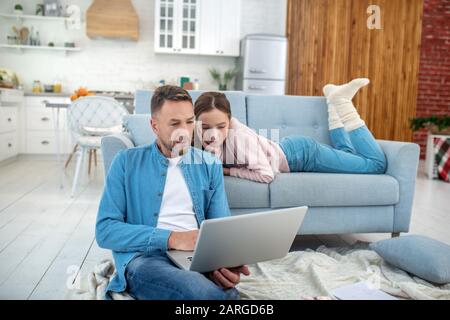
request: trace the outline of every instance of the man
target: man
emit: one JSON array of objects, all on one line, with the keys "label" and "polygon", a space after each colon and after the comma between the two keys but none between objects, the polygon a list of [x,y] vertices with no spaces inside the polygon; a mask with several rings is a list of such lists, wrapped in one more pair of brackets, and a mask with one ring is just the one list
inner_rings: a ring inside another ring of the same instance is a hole
[{"label": "man", "polygon": [[173,86],[162,86],[155,91],[151,103],[151,119],[150,124],[157,137],[153,144],[121,151],[115,156],[108,175],[99,208],[96,226],[96,238],[100,247],[112,249],[117,273],[108,286],[106,298],[109,298],[109,291],[118,292],[126,291],[137,299],[238,299],[238,291],[234,288],[240,279],[240,273],[249,274],[247,266],[230,269],[223,268],[207,274],[202,274],[177,268],[166,255],[166,250],[194,250],[199,226],[203,220],[227,216],[230,214],[224,187],[222,164],[209,153],[190,147],[194,128],[194,116],[192,100],[186,90]]}]

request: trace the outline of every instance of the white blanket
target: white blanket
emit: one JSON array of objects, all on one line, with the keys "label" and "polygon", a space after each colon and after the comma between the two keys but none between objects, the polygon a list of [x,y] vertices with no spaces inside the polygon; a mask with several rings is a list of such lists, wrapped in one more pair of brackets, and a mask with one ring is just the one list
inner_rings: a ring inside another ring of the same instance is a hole
[{"label": "white blanket", "polygon": [[[315,251],[311,250],[292,252],[282,259],[250,265],[251,276],[241,276],[241,282],[237,287],[243,299],[300,299],[313,296],[329,296],[332,290],[338,287],[362,281],[366,282],[371,286],[402,299],[450,299],[450,284],[439,286],[434,285],[407,273],[386,263],[377,253],[368,249],[367,243],[357,243],[351,247],[337,248],[329,248],[322,246]],[[95,267],[93,271],[81,280],[81,289],[69,292],[67,299],[103,299],[106,286],[114,272],[112,261],[106,260]],[[113,299],[133,299],[127,293],[114,295]]]},{"label": "white blanket", "polygon": [[[105,296],[105,292],[110,280],[115,274],[115,268],[113,262],[110,260],[104,260],[95,266],[93,271],[80,279],[76,279],[76,289],[69,290],[66,295],[66,300],[104,300]],[[121,293],[113,293],[112,295],[114,300],[134,300],[131,296],[125,292]]]}]

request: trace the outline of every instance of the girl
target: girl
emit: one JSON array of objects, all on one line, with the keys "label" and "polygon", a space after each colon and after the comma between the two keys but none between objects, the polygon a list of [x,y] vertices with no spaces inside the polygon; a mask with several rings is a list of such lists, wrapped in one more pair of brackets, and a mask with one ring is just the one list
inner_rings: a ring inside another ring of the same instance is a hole
[{"label": "girl", "polygon": [[385,155],[353,105],[352,99],[359,89],[369,83],[369,79],[361,78],[340,86],[329,84],[322,89],[327,100],[329,120],[329,132],[332,146],[319,143],[313,139],[305,136],[295,135],[284,137],[279,144],[259,135],[232,116],[229,102],[223,93],[215,92],[205,92],[195,102],[194,111],[197,121],[196,136],[201,139],[200,143],[204,149],[214,153],[221,159],[224,165],[224,174],[269,184],[279,172],[311,172],[380,174],[385,172],[386,166],[386,160]]}]

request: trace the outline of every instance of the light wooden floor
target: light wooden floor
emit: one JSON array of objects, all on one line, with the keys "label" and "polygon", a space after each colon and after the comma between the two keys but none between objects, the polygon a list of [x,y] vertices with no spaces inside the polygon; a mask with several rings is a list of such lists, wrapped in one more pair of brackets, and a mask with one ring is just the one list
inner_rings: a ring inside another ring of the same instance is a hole
[{"label": "light wooden floor", "polygon": [[[74,275],[79,276],[92,270],[93,266],[103,259],[111,257],[109,251],[98,248],[94,238],[94,223],[103,186],[103,173],[101,162],[90,178],[83,180],[75,197],[70,198],[70,183],[74,169],[72,164],[64,177],[65,189],[60,189],[60,176],[53,160],[49,158],[22,156],[12,163],[0,165],[0,299],[64,299],[67,287]],[[423,173],[419,173],[415,197],[411,233],[423,234],[450,244],[450,184],[439,181],[432,181],[425,178]],[[388,238],[390,234],[349,234],[347,235],[303,236],[297,238],[292,249],[297,250],[316,247],[324,244],[328,246],[341,246],[359,241],[373,241]]]}]

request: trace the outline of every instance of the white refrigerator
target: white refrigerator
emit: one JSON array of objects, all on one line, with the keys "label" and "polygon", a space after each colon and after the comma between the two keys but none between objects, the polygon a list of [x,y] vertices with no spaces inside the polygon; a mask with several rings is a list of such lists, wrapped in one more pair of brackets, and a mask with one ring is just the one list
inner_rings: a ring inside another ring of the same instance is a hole
[{"label": "white refrigerator", "polygon": [[238,60],[238,64],[239,72],[236,78],[236,88],[247,93],[258,94],[285,95],[287,52],[287,38],[283,36],[266,34],[251,34],[241,40],[241,51]]}]

